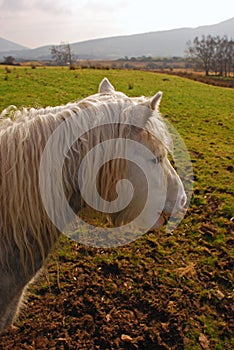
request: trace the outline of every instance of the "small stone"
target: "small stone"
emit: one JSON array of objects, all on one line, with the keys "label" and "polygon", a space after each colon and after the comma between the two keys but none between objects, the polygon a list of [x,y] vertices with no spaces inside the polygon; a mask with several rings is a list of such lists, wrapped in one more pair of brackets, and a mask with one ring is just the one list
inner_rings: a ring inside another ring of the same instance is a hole
[{"label": "small stone", "polygon": [[126,342],[130,342],[133,341],[133,337],[132,339],[129,335],[123,334],[121,336],[121,340]]},{"label": "small stone", "polygon": [[109,322],[110,322],[111,318],[111,316],[112,315],[108,314],[106,316],[106,321]]},{"label": "small stone", "polygon": [[49,342],[50,341],[46,338],[48,337],[43,336],[38,336],[35,340],[35,344],[37,348],[45,348],[48,346]]},{"label": "small stone", "polygon": [[225,298],[225,296],[221,291],[217,289],[217,290],[214,291],[214,293],[218,300],[221,300]]}]

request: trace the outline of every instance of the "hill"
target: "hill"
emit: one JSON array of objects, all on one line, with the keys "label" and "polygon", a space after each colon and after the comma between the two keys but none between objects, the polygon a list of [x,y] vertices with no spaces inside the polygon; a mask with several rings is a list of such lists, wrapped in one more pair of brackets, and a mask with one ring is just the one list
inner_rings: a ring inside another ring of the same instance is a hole
[{"label": "hill", "polygon": [[27,47],[23,46],[11,41],[7,40],[3,38],[0,38],[0,53],[5,52],[16,51],[25,50],[23,49],[28,49]]},{"label": "hill", "polygon": [[[126,56],[133,57],[145,55],[145,56],[162,57],[171,57],[176,56],[181,57],[185,56],[186,42],[194,39],[195,36],[208,35],[226,35],[229,37],[234,37],[234,17],[230,19],[214,25],[203,26],[195,28],[182,28],[170,30],[131,35],[104,38],[85,41],[71,44],[73,53],[79,58],[92,59],[115,59]],[[15,51],[14,54],[17,59],[36,60],[51,59],[50,49],[52,45],[48,45],[34,49],[18,51]],[[0,49],[0,60],[2,57]],[[6,51],[4,55],[6,56]]]},{"label": "hill", "polygon": [[143,55],[157,57],[170,57],[177,56],[181,57],[185,55],[186,43],[189,40],[193,40],[194,36],[208,35],[208,34],[221,36],[225,34],[229,36],[234,36],[234,18],[215,25],[198,27],[199,28],[184,28],[140,34],[92,40],[74,44],[72,46],[73,51],[79,55],[80,57],[85,56],[88,58],[102,58],[115,59],[124,56],[134,57]]}]

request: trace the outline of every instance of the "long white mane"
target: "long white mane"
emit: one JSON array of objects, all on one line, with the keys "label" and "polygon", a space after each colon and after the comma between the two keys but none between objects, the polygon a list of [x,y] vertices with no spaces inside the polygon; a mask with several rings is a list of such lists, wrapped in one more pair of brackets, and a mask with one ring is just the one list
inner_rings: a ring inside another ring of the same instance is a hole
[{"label": "long white mane", "polygon": [[[67,197],[71,196],[76,183],[75,174],[83,155],[96,144],[105,140],[117,137],[124,137],[132,131],[131,123],[132,119],[139,120],[139,127],[143,126],[150,135],[154,135],[159,141],[159,148],[171,149],[171,140],[168,132],[157,110],[153,111],[147,107],[149,99],[144,97],[138,98],[129,98],[121,93],[99,93],[85,99],[57,107],[35,108],[8,111],[7,119],[0,119],[0,167],[1,171],[0,184],[0,200],[1,204],[0,219],[0,239],[2,243],[0,247],[0,262],[7,262],[7,251],[13,240],[20,251],[20,258],[24,264],[34,261],[33,251],[36,243],[43,259],[46,255],[45,250],[52,246],[57,238],[58,232],[49,219],[41,201],[38,175],[42,153],[49,138],[60,124],[64,123],[67,135],[75,131],[71,129],[69,122],[71,118],[77,123],[77,127],[85,130],[93,128],[96,132],[83,135],[74,146],[73,152],[69,154],[64,172],[64,185]],[[100,187],[111,188],[123,169],[121,162],[116,162],[113,168],[106,167],[100,180]],[[66,147],[67,139],[65,133],[58,142],[59,151],[63,152]],[[105,122],[108,127],[98,128],[100,119]],[[146,123],[141,123],[145,115],[141,115],[142,111],[147,114]],[[86,174],[92,175],[91,169],[87,169]],[[115,127],[123,123],[125,123],[123,127]]]}]

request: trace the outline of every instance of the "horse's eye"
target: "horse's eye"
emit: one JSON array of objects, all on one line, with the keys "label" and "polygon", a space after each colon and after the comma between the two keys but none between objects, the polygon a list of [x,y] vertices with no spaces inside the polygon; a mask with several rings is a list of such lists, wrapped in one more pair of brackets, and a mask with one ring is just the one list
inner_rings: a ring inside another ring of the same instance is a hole
[{"label": "horse's eye", "polygon": [[158,157],[153,158],[151,161],[155,164],[161,163],[162,161],[162,156],[158,156]]},{"label": "horse's eye", "polygon": [[154,164],[158,164],[159,162],[158,158],[154,158],[151,160]]}]

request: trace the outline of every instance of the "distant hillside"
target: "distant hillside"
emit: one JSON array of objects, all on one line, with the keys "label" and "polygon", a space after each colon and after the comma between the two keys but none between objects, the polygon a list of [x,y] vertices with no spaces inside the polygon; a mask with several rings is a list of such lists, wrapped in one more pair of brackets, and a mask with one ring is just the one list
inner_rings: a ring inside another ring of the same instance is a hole
[{"label": "distant hillside", "polygon": [[0,53],[3,52],[17,51],[21,50],[28,49],[27,47],[20,45],[11,41],[7,40],[3,38],[0,38]]},{"label": "distant hillside", "polygon": [[126,56],[131,57],[141,56],[143,55],[157,57],[171,57],[176,56],[183,57],[185,54],[186,42],[194,39],[195,36],[208,35],[208,34],[221,36],[226,35],[230,37],[234,37],[234,18],[233,18],[224,22],[214,25],[198,27],[199,28],[183,28],[165,31],[161,31],[134,35],[114,37],[92,40],[73,44],[72,46],[73,52],[79,55],[79,57],[96,58],[103,58],[114,59]]},{"label": "distant hillside", "polygon": [[[226,21],[213,25],[203,26],[196,28],[184,28],[140,34],[105,38],[85,41],[71,44],[73,53],[79,58],[96,59],[115,59],[127,56],[130,57],[144,56],[163,57],[171,57],[176,56],[181,57],[185,56],[186,42],[194,39],[195,36],[208,35],[226,35],[234,38],[234,17]],[[52,47],[49,45],[29,50],[15,51],[14,55],[17,59],[36,60],[51,59],[50,48]]]}]

